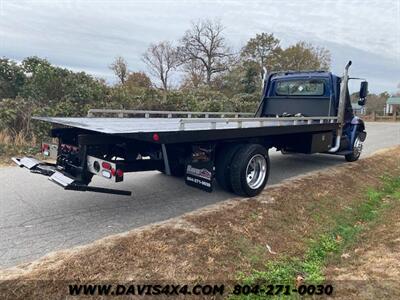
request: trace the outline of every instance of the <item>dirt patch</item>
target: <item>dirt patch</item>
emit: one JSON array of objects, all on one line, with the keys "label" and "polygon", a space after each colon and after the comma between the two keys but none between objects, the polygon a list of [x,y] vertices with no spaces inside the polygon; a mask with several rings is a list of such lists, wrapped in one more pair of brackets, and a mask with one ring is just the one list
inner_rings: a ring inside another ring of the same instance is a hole
[{"label": "dirt patch", "polygon": [[360,237],[356,247],[351,248],[343,254],[339,262],[332,263],[325,272],[327,278],[337,283],[337,294],[343,299],[400,299],[400,293],[399,289],[400,279],[400,202],[388,212],[387,212],[372,226],[371,230],[364,232]]},{"label": "dirt patch", "polygon": [[[122,234],[107,237],[89,245],[53,253],[35,262],[0,271],[0,280],[7,280],[0,284],[0,294],[12,290],[19,292],[12,297],[26,299],[58,295],[65,298],[66,282],[103,282],[109,280],[120,283],[133,281],[140,282],[224,282],[237,280],[238,272],[248,273],[255,269],[263,270],[266,261],[275,259],[280,256],[302,256],[306,247],[304,242],[331,225],[333,221],[332,216],[348,206],[363,201],[365,189],[380,186],[382,175],[400,176],[400,148],[393,148],[357,162],[327,169],[268,188],[260,195],[251,199],[236,198],[162,223],[144,227]],[[32,285],[41,285],[41,289],[32,289]]]}]

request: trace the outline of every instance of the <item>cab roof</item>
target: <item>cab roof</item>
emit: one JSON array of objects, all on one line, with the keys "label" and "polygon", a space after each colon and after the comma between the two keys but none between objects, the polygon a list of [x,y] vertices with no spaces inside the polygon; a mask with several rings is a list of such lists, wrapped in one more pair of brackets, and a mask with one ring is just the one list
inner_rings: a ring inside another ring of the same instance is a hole
[{"label": "cab roof", "polygon": [[279,79],[286,78],[284,79],[293,78],[313,78],[317,77],[322,78],[328,78],[332,76],[332,72],[322,71],[286,71],[282,72],[278,72],[273,74],[271,79]]}]

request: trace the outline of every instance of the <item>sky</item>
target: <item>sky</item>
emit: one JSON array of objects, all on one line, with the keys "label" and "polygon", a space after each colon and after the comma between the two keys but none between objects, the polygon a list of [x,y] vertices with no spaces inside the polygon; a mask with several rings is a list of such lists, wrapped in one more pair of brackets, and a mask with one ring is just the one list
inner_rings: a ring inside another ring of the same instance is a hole
[{"label": "sky", "polygon": [[34,55],[48,59],[51,63],[78,71],[82,70],[112,82],[116,79],[108,67],[116,56],[122,56],[127,60],[130,71],[146,71],[146,67],[142,61],[141,56],[150,43],[167,40],[177,43],[186,30],[190,28],[191,22],[207,18],[220,20],[224,26],[226,39],[235,51],[239,51],[248,39],[262,32],[272,33],[281,40],[281,46],[287,46],[301,40],[329,49],[332,55],[332,71],[337,74],[342,74],[344,66],[348,60],[352,60],[351,76],[368,78],[369,90],[376,93],[386,91],[394,93],[398,90],[397,86],[400,82],[400,0],[324,0],[264,0],[260,1],[218,0],[211,1],[177,0],[129,0],[106,1],[100,0],[84,1],[50,0],[44,1],[0,0],[0,57],[4,56],[19,61],[28,56]]}]

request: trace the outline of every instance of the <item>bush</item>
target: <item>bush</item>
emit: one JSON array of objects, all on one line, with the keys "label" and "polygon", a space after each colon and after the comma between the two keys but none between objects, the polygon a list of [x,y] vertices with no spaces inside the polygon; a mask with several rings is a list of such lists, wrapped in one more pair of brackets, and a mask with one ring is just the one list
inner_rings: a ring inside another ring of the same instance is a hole
[{"label": "bush", "polygon": [[[90,108],[130,109],[135,110],[155,110],[229,112],[254,112],[258,104],[259,97],[255,94],[237,94],[228,97],[231,93],[214,90],[210,86],[169,91],[165,97],[164,92],[149,86],[145,87],[132,84],[109,86],[101,79],[97,79],[83,72],[75,72],[62,68],[53,66],[46,60],[35,57],[29,57],[19,65],[3,58],[0,68],[0,88],[7,87],[8,98],[0,99],[0,131],[6,132],[12,136],[19,134],[25,139],[44,138],[48,133],[52,125],[42,122],[32,121],[32,116],[39,116],[74,117],[85,116]],[[8,74],[18,74],[12,77]]]},{"label": "bush", "polygon": [[0,101],[0,130],[13,131],[17,133],[21,132],[25,135],[29,135],[31,131],[31,116],[34,109],[34,104],[20,97],[13,99],[4,99]]}]

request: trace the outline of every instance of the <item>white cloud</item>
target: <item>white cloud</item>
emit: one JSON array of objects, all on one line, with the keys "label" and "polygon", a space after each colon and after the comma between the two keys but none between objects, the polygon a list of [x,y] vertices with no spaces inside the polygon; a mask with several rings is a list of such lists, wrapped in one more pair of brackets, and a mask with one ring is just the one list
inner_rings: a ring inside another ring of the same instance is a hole
[{"label": "white cloud", "polygon": [[[313,0],[295,1],[277,1],[273,0],[255,1],[171,1],[65,1],[22,1],[0,0],[0,55],[18,59],[32,55],[46,57],[54,63],[90,71],[99,75],[112,74],[106,67],[117,54],[126,57],[132,69],[145,69],[139,58],[150,42],[164,40],[177,40],[190,25],[191,20],[206,18],[219,18],[226,27],[226,35],[231,44],[238,49],[251,37],[260,32],[273,32],[286,45],[303,40],[330,47],[334,60],[333,70],[340,70],[345,61],[355,55],[360,63],[368,65],[368,69],[361,67],[366,73],[362,76],[375,78],[376,85],[371,80],[371,90],[379,91],[385,89],[393,90],[400,79],[400,0],[328,1]],[[382,77],[376,78],[376,73]]]}]

